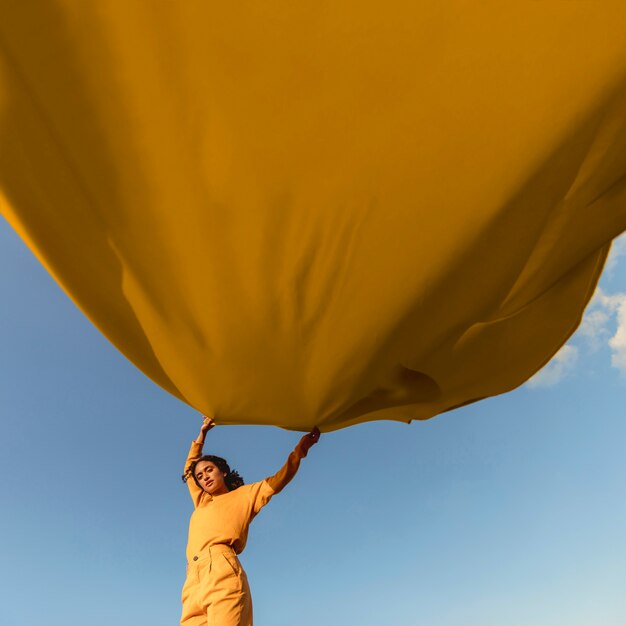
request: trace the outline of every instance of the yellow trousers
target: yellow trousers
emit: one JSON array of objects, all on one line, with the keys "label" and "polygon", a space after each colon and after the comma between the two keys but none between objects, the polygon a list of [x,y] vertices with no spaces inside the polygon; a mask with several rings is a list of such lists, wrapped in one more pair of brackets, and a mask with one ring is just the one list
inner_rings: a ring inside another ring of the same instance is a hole
[{"label": "yellow trousers", "polygon": [[233,549],[229,546],[220,544],[211,546],[192,558],[188,565],[186,579],[182,592],[182,609],[181,626],[253,626],[252,603],[247,577]]}]

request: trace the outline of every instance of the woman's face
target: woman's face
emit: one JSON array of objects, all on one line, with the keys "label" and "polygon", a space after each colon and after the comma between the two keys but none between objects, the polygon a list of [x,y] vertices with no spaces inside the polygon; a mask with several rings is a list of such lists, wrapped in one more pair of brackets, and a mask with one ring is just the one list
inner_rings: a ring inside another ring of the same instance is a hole
[{"label": "woman's face", "polygon": [[224,479],[226,475],[211,461],[199,461],[195,467],[195,476],[198,483],[200,484],[204,491],[212,495],[220,495],[229,491],[225,483]]}]

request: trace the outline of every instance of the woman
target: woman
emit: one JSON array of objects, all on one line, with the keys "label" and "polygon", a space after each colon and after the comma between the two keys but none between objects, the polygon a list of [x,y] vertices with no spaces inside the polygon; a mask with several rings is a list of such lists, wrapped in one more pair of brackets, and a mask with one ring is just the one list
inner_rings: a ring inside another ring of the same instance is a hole
[{"label": "woman", "polygon": [[275,475],[245,486],[239,473],[231,471],[225,459],[214,456],[201,456],[206,433],[216,425],[211,418],[205,417],[198,438],[193,442],[185,465],[184,479],[187,483],[195,508],[190,520],[187,550],[187,576],[182,593],[183,608],[180,626],[252,626],[252,602],[246,575],[236,555],[242,552],[246,543],[249,524],[262,507],[291,480],[297,471],[301,460],[319,439],[320,431],[316,428],[302,438],[283,466]]}]

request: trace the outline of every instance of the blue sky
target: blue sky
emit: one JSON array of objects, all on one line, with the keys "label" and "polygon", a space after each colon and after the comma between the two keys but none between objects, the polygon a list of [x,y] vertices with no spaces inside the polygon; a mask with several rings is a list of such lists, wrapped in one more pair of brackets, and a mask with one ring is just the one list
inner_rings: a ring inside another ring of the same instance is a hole
[{"label": "blue sky", "polygon": [[[621,238],[581,329],[542,372],[521,389],[420,423],[369,423],[322,436],[292,483],[266,507],[252,525],[248,546],[241,558],[250,578],[257,626],[523,626],[623,626],[626,622],[626,453],[626,245]],[[195,411],[166,394],[131,365],[89,323],[42,268],[6,223],[0,218],[0,475],[2,502],[0,521],[0,623],[7,626],[167,626],[178,623],[190,500],[180,479],[181,465],[201,422]],[[206,449],[226,457],[248,482],[261,479],[279,468],[300,436],[274,427],[218,427],[210,432]]]}]

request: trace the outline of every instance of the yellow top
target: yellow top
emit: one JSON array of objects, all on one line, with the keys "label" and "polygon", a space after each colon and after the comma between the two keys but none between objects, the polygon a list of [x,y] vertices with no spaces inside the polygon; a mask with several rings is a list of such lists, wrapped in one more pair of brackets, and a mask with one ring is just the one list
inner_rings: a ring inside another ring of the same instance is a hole
[{"label": "yellow top", "polygon": [[231,545],[237,554],[241,553],[245,547],[250,523],[263,506],[291,480],[297,471],[302,457],[296,448],[289,456],[285,464],[276,474],[261,481],[244,485],[225,494],[213,496],[198,486],[191,474],[190,467],[192,463],[202,456],[202,444],[194,441],[191,446],[185,466],[185,474],[195,509],[190,519],[188,541],[186,554],[189,562],[206,547],[217,544]]},{"label": "yellow top", "polygon": [[575,329],[598,280],[611,240],[626,228],[626,4],[625,0],[531,1],[475,0],[264,0],[259,2],[119,0],[0,1],[0,210],[83,311],[128,358],[159,385],[220,424],[256,424],[325,432],[364,421],[425,419],[459,405],[515,388],[546,363]]}]

